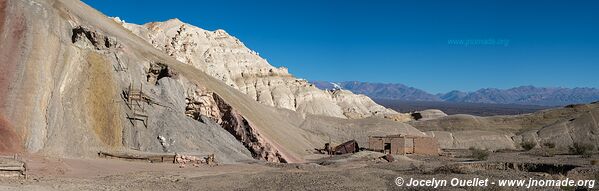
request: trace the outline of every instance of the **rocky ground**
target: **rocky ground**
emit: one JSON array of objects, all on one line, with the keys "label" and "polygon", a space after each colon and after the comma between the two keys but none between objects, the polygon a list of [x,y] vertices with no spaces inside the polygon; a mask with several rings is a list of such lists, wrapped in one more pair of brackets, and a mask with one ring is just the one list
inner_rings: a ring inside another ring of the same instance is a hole
[{"label": "rocky ground", "polygon": [[[575,155],[558,155],[551,157],[540,157],[533,152],[511,151],[492,153],[486,161],[477,161],[471,158],[468,150],[454,150],[435,157],[414,155],[395,156],[395,162],[389,162],[379,158],[382,154],[365,151],[350,155],[328,157],[301,164],[282,164],[251,161],[241,164],[229,164],[214,166],[187,167],[183,168],[171,163],[153,163],[107,159],[54,159],[35,156],[23,157],[28,165],[28,178],[0,178],[0,190],[7,190],[425,190],[433,188],[423,187],[415,188],[395,185],[395,178],[400,177],[406,179],[449,179],[453,178],[466,179],[478,178],[494,180],[503,179],[562,179],[566,178],[577,179],[599,179],[599,169],[591,163],[599,159],[598,154],[586,159]],[[511,190],[524,188],[503,187],[492,185],[486,187],[442,187],[443,190]],[[531,190],[557,190],[574,188],[546,187],[536,187]],[[520,164],[520,170],[507,168],[498,164]],[[563,170],[561,167],[569,165],[575,168]]]}]

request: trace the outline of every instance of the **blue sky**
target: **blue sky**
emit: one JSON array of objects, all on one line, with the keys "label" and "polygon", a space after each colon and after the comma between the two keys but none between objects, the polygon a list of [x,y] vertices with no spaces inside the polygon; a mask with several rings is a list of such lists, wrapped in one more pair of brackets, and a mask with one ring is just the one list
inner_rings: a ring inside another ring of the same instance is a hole
[{"label": "blue sky", "polygon": [[130,1],[83,0],[88,4],[109,16],[118,16],[127,21],[138,24],[175,18],[208,30],[223,29],[240,39],[250,48],[257,51],[273,65],[288,67],[291,73],[298,77],[310,80],[345,81],[352,80],[374,82],[401,83],[435,93],[453,90],[471,91],[485,87],[506,88],[523,85],[531,85],[549,87],[599,87],[599,10],[599,1],[528,1],[494,0],[452,1],[438,0],[398,1],[317,0],[286,1],[276,0],[237,1],[232,0],[212,1],[173,0],[164,2],[156,0]]}]

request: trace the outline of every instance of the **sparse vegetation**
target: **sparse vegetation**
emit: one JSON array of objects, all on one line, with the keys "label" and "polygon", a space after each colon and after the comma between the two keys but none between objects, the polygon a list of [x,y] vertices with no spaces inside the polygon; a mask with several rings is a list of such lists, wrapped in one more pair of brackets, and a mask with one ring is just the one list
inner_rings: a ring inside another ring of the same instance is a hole
[{"label": "sparse vegetation", "polygon": [[580,155],[584,158],[588,158],[591,157],[593,150],[595,150],[595,149],[594,145],[587,143],[574,143],[569,149],[571,154]]},{"label": "sparse vegetation", "polygon": [[540,151],[540,155],[544,157],[551,157],[555,156],[555,155],[557,151],[555,149],[556,146],[555,143],[551,142],[545,142],[544,144],[543,142],[543,147]]},{"label": "sparse vegetation", "polygon": [[505,153],[515,152],[519,151],[517,150],[506,148],[502,149],[500,149],[493,151],[496,153]]},{"label": "sparse vegetation", "polygon": [[469,149],[471,152],[471,157],[476,159],[480,161],[482,161],[487,160],[491,152],[485,149],[481,149],[473,147],[470,147]]},{"label": "sparse vegetation", "polygon": [[548,148],[546,148],[542,150],[541,155],[541,156],[546,157],[551,157],[555,156],[556,152],[554,149]]},{"label": "sparse vegetation", "polygon": [[555,146],[555,143],[551,142],[546,142],[542,145],[545,147],[553,149],[554,147],[555,149],[556,144]]},{"label": "sparse vegetation", "polygon": [[537,143],[533,141],[526,141],[521,143],[522,148],[526,150],[527,151],[528,151],[534,148],[535,146],[536,148]]}]

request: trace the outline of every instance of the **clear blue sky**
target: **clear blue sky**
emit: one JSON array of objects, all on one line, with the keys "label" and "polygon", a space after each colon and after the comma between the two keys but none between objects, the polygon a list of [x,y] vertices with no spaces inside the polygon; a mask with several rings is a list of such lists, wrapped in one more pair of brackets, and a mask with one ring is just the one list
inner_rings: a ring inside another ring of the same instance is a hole
[{"label": "clear blue sky", "polygon": [[[456,1],[439,0],[435,1],[421,0],[403,1],[301,0],[295,1],[269,0],[243,1],[221,0],[202,1],[182,0],[160,1],[156,0],[130,1],[84,0],[88,4],[110,16],[118,16],[127,21],[138,24],[175,18],[208,30],[223,29],[242,40],[248,47],[258,52],[274,66],[286,66],[294,76],[311,80],[346,81],[352,80],[374,82],[402,83],[436,93],[452,90],[470,91],[485,87],[506,88],[523,85],[531,85],[549,87],[599,87],[599,1],[556,1],[488,0]],[[447,43],[454,40],[480,40],[495,39],[495,45],[490,41],[470,41],[478,44],[466,46]],[[496,43],[500,40],[509,40],[508,44]]]}]

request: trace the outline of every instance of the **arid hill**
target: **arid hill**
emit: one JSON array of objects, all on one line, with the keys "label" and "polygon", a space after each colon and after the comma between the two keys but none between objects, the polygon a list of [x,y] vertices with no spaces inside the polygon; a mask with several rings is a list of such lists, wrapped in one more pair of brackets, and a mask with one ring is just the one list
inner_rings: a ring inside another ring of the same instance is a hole
[{"label": "arid hill", "polygon": [[[595,119],[599,118],[599,103],[595,102],[590,104],[571,105],[561,108],[550,109],[528,114],[482,117],[470,115],[451,115],[434,119],[413,121],[409,122],[414,127],[438,138],[442,146],[449,148],[467,148],[477,146],[487,147],[491,149],[498,149],[509,148],[511,149],[520,148],[522,142],[532,142],[540,148],[548,144],[553,145],[565,151],[575,143],[599,145],[599,122]],[[488,140],[480,143],[478,139]]]},{"label": "arid hill", "polygon": [[[407,134],[419,136],[425,135],[409,125],[378,117],[371,117],[395,112],[375,104],[369,98],[342,91],[338,92],[323,91],[292,77],[283,70],[273,68],[223,31],[201,31],[203,35],[212,35],[207,47],[218,46],[217,42],[230,43],[222,48],[206,48],[214,60],[208,62],[217,68],[234,63],[230,59],[247,59],[255,64],[246,73],[227,67],[231,81],[216,78],[210,69],[203,68],[193,62],[183,63],[178,56],[185,41],[178,41],[171,54],[140,38],[117,22],[79,1],[61,0],[1,0],[0,6],[0,58],[3,74],[0,78],[0,137],[2,153],[26,152],[59,157],[95,157],[98,152],[151,153],[187,153],[201,155],[214,154],[223,163],[233,163],[254,158],[275,162],[301,162],[311,155],[314,148],[320,148],[330,139],[335,145],[355,137],[363,144],[367,135]],[[145,26],[165,27],[155,35],[195,34],[201,30],[175,21],[150,24]],[[218,51],[240,51],[239,58]],[[205,61],[209,58],[191,54],[193,58]],[[263,89],[259,88],[261,83],[273,85]],[[280,98],[277,96],[294,96],[294,99]],[[263,91],[276,92],[280,90],[284,93],[259,93]],[[288,85],[276,87],[275,83],[283,83]]]}]

